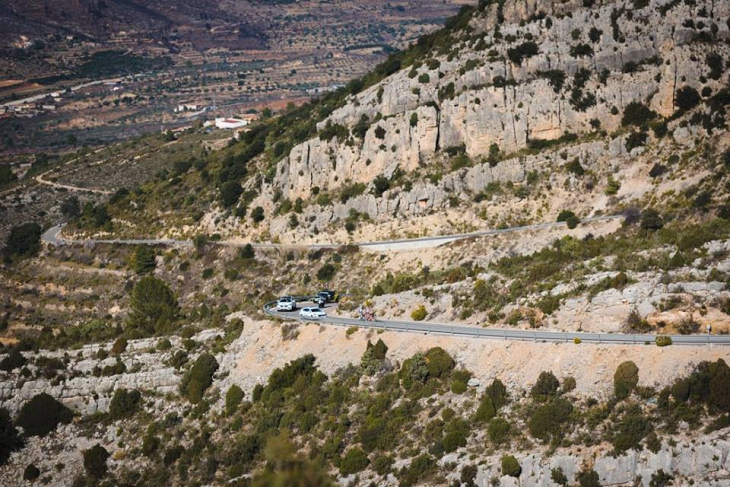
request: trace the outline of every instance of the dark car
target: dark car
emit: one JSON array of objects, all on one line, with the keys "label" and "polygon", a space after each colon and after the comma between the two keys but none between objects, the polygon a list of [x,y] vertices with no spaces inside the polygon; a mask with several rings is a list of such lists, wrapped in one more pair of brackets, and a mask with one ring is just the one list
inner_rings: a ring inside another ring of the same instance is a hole
[{"label": "dark car", "polygon": [[321,296],[325,298],[327,302],[334,302],[336,293],[334,291],[328,290],[323,290],[318,293],[318,296]]}]

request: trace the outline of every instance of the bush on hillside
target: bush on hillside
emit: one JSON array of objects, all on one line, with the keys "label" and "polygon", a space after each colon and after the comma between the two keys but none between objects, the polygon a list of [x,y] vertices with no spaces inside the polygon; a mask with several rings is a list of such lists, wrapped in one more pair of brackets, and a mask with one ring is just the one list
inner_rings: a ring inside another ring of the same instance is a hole
[{"label": "bush on hillside", "polygon": [[515,457],[511,455],[504,455],[501,460],[501,468],[502,474],[516,478],[520,477],[521,471],[521,467],[519,463]]},{"label": "bush on hillside", "polygon": [[624,399],[630,395],[638,383],[638,368],[634,362],[630,361],[625,361],[618,366],[614,375],[614,394],[619,399]]},{"label": "bush on hillside", "polygon": [[455,366],[455,362],[451,356],[446,351],[439,347],[435,347],[428,350],[425,355],[425,359],[429,376],[429,377],[443,379],[447,378],[451,373]]},{"label": "bush on hillside", "polygon": [[7,260],[11,260],[17,257],[21,258],[33,256],[38,253],[40,248],[41,228],[37,223],[26,223],[12,228],[3,251],[4,255]]},{"label": "bush on hillside", "polygon": [[131,312],[130,317],[131,322],[134,327],[142,330],[148,334],[153,334],[158,331],[169,331],[169,325],[177,319],[179,314],[179,307],[177,298],[168,285],[162,280],[152,276],[144,276],[135,286],[131,294],[130,301]]},{"label": "bush on hillside", "polygon": [[225,402],[226,412],[229,416],[233,414],[241,403],[244,397],[244,392],[237,384],[231,385],[226,394]]},{"label": "bush on hillside", "polygon": [[601,487],[600,479],[598,473],[591,469],[583,470],[577,474],[577,479],[580,487]]},{"label": "bush on hillside", "polygon": [[25,469],[23,475],[23,479],[30,482],[34,481],[40,477],[40,470],[33,464],[29,464]]},{"label": "bush on hillside", "polygon": [[136,246],[132,259],[132,268],[136,274],[145,274],[154,271],[156,264],[156,255],[152,247],[144,245]]},{"label": "bush on hillside", "polygon": [[243,259],[251,259],[255,258],[255,250],[251,244],[250,243],[243,246],[239,252],[239,257]]},{"label": "bush on hillside", "polygon": [[24,440],[20,435],[11,418],[9,411],[4,408],[0,408],[0,466],[4,465],[8,460],[13,452],[22,448],[24,444]]},{"label": "bush on hillside", "polygon": [[488,435],[491,441],[496,445],[501,445],[506,441],[511,427],[509,422],[503,418],[499,417],[494,417],[490,422],[487,429]]},{"label": "bush on hillside", "polygon": [[502,382],[498,379],[494,379],[492,383],[486,388],[485,393],[492,401],[495,408],[498,409],[508,404],[509,400],[509,395],[506,388]]},{"label": "bush on hillside", "polygon": [[229,208],[239,201],[238,200],[243,192],[242,186],[236,181],[227,181],[221,185],[220,189],[221,197],[221,203],[225,208]]},{"label": "bush on hillside", "polygon": [[492,420],[496,415],[496,409],[491,397],[485,394],[482,399],[478,408],[477,409],[474,420],[477,422],[486,422]]},{"label": "bush on hillside", "polygon": [[67,424],[71,422],[73,415],[72,411],[51,396],[45,393],[40,393],[23,405],[16,421],[17,424],[22,427],[26,436],[36,436],[43,437],[52,431],[61,423]]},{"label": "bush on hillside", "polygon": [[200,402],[206,389],[212,385],[213,380],[213,376],[220,366],[212,354],[202,353],[198,358],[190,369],[186,373],[181,381],[180,390],[181,394],[188,399],[191,403],[196,404]]},{"label": "bush on hillside", "polygon": [[647,230],[654,231],[658,230],[662,228],[664,223],[661,217],[657,211],[651,208],[647,208],[641,212],[640,228]]},{"label": "bush on hillside", "polygon": [[105,477],[107,471],[107,460],[110,455],[106,449],[98,443],[88,450],[84,451],[83,456],[84,467],[88,476],[98,479]]},{"label": "bush on hillside", "polygon": [[411,312],[411,318],[415,321],[421,321],[425,319],[427,315],[427,311],[424,305],[422,304],[415,309]]},{"label": "bush on hillside", "polygon": [[687,111],[692,109],[697,106],[701,102],[701,98],[697,90],[689,86],[684,86],[677,91],[676,94],[675,102],[678,108],[683,111]]},{"label": "bush on hillside", "polygon": [[527,58],[537,55],[539,51],[538,45],[533,41],[527,41],[513,48],[509,48],[507,51],[507,56],[513,63],[517,65],[521,65],[522,61]]},{"label": "bush on hillside", "polygon": [[613,430],[612,441],[616,453],[621,453],[630,449],[641,450],[641,441],[654,429],[648,419],[643,416],[639,410],[631,410],[623,416],[623,417]]},{"label": "bush on hillside", "polygon": [[549,402],[538,407],[532,414],[528,422],[528,429],[533,437],[546,441],[561,438],[564,424],[568,421],[573,409],[570,402],[562,398],[556,398]]},{"label": "bush on hillside", "polygon": [[339,466],[341,475],[345,476],[357,473],[365,469],[370,463],[366,454],[359,448],[352,448],[343,456],[340,462],[340,466]]},{"label": "bush on hillside", "polygon": [[109,413],[112,420],[117,420],[131,417],[137,412],[141,404],[141,395],[139,391],[135,390],[128,391],[127,389],[121,388],[115,389],[110,405]]},{"label": "bush on hillside", "polygon": [[328,263],[319,268],[316,275],[318,280],[323,281],[328,281],[332,279],[337,272],[337,268],[332,264]]},{"label": "bush on hillside", "polygon": [[8,355],[4,357],[0,363],[0,370],[8,372],[23,367],[27,362],[27,361],[17,346],[11,349]]},{"label": "bush on hillside", "polygon": [[560,385],[558,380],[551,371],[543,371],[539,376],[537,381],[532,388],[530,393],[532,397],[538,400],[546,400],[550,397],[557,395]]},{"label": "bush on hillside", "polygon": [[621,123],[624,126],[642,126],[646,124],[658,115],[641,102],[632,101],[625,108]]}]

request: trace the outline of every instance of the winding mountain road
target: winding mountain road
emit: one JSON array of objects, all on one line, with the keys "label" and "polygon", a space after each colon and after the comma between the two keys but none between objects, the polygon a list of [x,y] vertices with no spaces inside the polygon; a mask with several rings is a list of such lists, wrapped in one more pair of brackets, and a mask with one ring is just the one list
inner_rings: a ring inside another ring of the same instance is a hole
[{"label": "winding mountain road", "polygon": [[[422,322],[383,320],[372,322],[355,319],[329,316],[316,322],[342,326],[381,329],[402,332],[463,337],[560,343],[573,342],[576,338],[585,343],[628,345],[655,344],[657,335],[643,334],[617,334],[488,328],[472,326]],[[564,223],[543,223],[543,224],[446,236],[362,243],[356,245],[367,248],[390,250],[400,250],[411,245],[418,249],[421,243],[429,243],[435,246],[448,242],[472,237],[494,235],[512,232],[548,228]],[[154,245],[175,245],[192,247],[192,240],[154,239],[67,240],[59,235],[64,225],[57,225],[46,231],[41,239],[49,245],[90,244]],[[730,335],[670,335],[673,345],[730,345]],[[308,322],[314,321],[301,319],[297,312],[284,313],[275,311],[275,302],[265,304],[263,310],[267,315],[281,319]],[[251,244],[257,248],[290,248],[292,245],[274,244]],[[308,244],[300,247],[313,248],[337,248],[341,245],[327,244]],[[616,216],[595,217],[587,221],[606,220],[620,218]],[[218,242],[219,245],[242,247],[245,243]]]},{"label": "winding mountain road", "polygon": [[[363,320],[330,316],[317,320],[308,320],[300,317],[298,311],[290,312],[277,312],[275,308],[276,302],[264,304],[263,310],[267,315],[281,319],[306,323],[323,323],[340,326],[379,329],[428,335],[455,336],[478,338],[540,342],[554,342],[559,343],[574,342],[577,337],[582,343],[592,343],[612,345],[641,345],[646,344],[654,346],[657,335],[643,334],[615,334],[580,332],[569,332],[491,328],[483,328],[475,326],[459,325],[424,322],[381,320],[370,322]],[[662,335],[671,337],[673,345],[730,345],[730,335]]]},{"label": "winding mountain road", "polygon": [[[370,251],[392,251],[415,250],[432,247],[436,247],[447,243],[470,238],[499,235],[511,233],[560,227],[565,226],[565,222],[547,222],[538,224],[449,235],[364,242],[349,244],[292,244],[250,243],[255,248],[289,248],[334,249],[347,245],[353,245]],[[45,243],[55,246],[73,244],[108,244],[131,245],[164,245],[189,247],[193,245],[192,240],[160,239],[95,239],[75,240],[63,238],[60,233],[64,225],[57,225],[50,228],[43,234],[42,239]],[[587,218],[581,223],[615,220],[623,218],[620,214]],[[215,243],[219,245],[234,247],[243,247],[248,243],[221,241]]]}]

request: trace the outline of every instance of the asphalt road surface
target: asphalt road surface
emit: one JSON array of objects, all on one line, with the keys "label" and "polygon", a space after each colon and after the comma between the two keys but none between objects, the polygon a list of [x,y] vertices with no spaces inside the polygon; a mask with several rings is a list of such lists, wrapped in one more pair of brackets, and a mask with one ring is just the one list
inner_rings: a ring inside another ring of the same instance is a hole
[{"label": "asphalt road surface", "polygon": [[[494,339],[540,342],[573,342],[577,338],[584,343],[593,343],[619,345],[637,345],[648,344],[654,347],[657,335],[643,334],[616,334],[577,332],[569,332],[491,328],[484,328],[473,326],[420,322],[381,320],[370,322],[363,320],[328,316],[322,319],[304,319],[299,316],[299,310],[309,304],[299,303],[296,312],[277,312],[275,308],[276,302],[265,304],[263,309],[266,314],[280,319],[300,321],[306,323],[318,322],[341,326],[380,329],[401,332],[417,333],[427,335],[439,335]],[[671,337],[673,345],[730,345],[730,335],[662,335]],[[324,308],[325,313],[332,308]]]}]

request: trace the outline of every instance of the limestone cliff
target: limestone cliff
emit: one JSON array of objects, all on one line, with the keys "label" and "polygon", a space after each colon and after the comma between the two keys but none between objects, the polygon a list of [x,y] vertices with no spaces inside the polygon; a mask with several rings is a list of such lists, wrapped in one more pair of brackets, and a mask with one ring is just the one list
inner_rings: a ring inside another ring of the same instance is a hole
[{"label": "limestone cliff", "polygon": [[[713,51],[727,60],[728,48],[724,41],[730,37],[727,22],[729,5],[725,2],[652,2],[639,9],[630,2],[610,2],[588,9],[573,3],[507,1],[501,9],[495,4],[472,17],[467,28],[457,32],[458,41],[449,49],[432,52],[433,56],[410,65],[368,89],[349,98],[347,103],[318,125],[321,135],[297,146],[278,164],[274,184],[286,198],[310,198],[313,187],[331,191],[351,182],[370,183],[378,175],[392,176],[397,168],[407,173],[429,164],[443,149],[462,145],[468,155],[476,160],[487,155],[492,146],[507,154],[525,148],[531,141],[556,139],[567,134],[586,134],[599,127],[609,132],[620,128],[623,111],[630,102],[641,102],[662,116],[670,116],[677,110],[676,91],[684,86],[715,91],[725,85],[725,75],[712,72],[706,56]],[[329,137],[328,127],[346,127],[347,137]],[[358,125],[362,138],[354,133]]]}]

